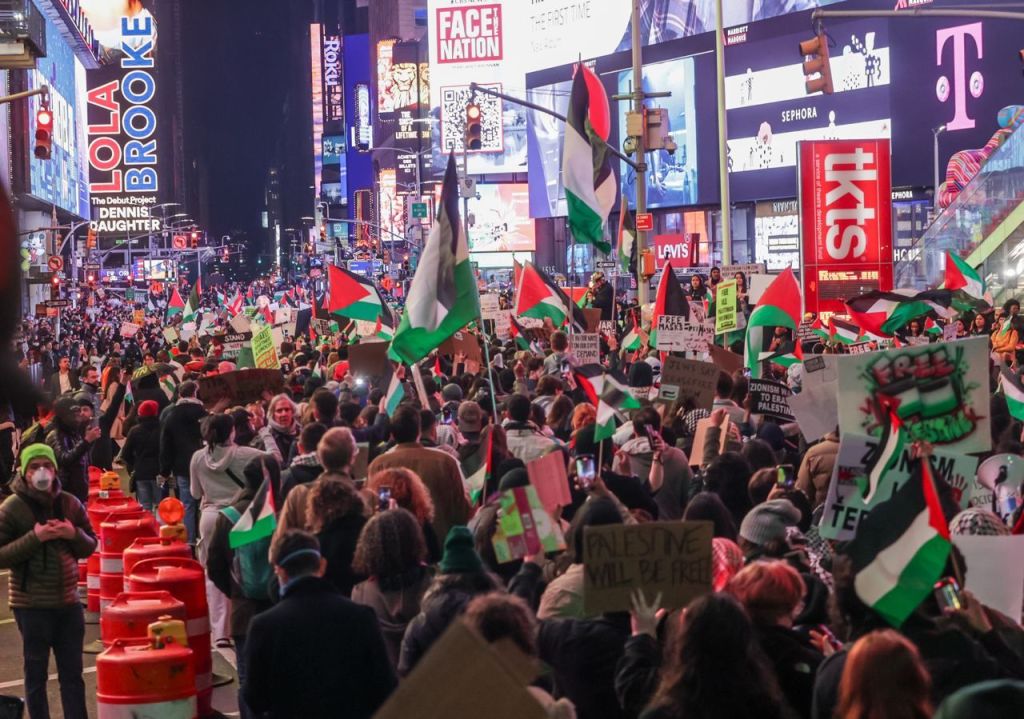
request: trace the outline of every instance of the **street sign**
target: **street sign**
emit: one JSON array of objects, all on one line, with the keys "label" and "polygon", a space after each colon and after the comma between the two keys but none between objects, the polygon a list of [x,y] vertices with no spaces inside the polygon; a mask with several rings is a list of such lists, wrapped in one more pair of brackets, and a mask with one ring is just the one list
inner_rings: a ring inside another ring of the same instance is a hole
[{"label": "street sign", "polygon": [[125,299],[130,302],[135,300],[135,291],[133,287],[128,287],[125,291]]},{"label": "street sign", "polygon": [[635,226],[638,231],[652,231],[654,228],[653,213],[637,213],[635,219]]},{"label": "street sign", "polygon": [[183,234],[175,234],[172,238],[172,246],[174,249],[183,250],[187,248],[188,244],[188,236]]},{"label": "street sign", "polygon": [[423,202],[412,202],[412,217],[416,219],[425,219],[427,216],[427,203]]},{"label": "street sign", "polygon": [[596,266],[601,269],[614,269],[617,265],[616,261],[596,261]]},{"label": "street sign", "polygon": [[47,264],[50,271],[54,272],[58,272],[62,270],[64,265],[62,257],[58,255],[51,255],[48,259]]},{"label": "street sign", "polygon": [[46,300],[44,303],[47,308],[62,308],[70,306],[71,302],[67,299],[60,299],[56,300]]}]

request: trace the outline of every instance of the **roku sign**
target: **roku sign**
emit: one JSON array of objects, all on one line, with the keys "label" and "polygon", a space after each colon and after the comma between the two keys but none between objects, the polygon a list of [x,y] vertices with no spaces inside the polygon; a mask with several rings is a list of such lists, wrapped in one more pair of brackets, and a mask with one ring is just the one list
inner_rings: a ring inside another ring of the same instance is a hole
[{"label": "roku sign", "polygon": [[152,106],[157,84],[152,73],[155,67],[154,48],[154,28],[151,16],[121,18],[123,76],[90,89],[87,96],[91,117],[103,116],[104,120],[88,124],[88,133],[92,138],[89,145],[89,159],[93,174],[102,173],[108,179],[90,182],[90,192],[95,194],[116,193],[153,193],[158,190],[156,116]]}]

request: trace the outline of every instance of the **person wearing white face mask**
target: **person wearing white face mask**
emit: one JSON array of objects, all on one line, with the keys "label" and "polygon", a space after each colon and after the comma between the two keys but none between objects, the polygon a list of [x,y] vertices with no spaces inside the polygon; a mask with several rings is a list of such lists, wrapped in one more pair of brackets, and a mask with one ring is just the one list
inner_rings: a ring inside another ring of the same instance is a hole
[{"label": "person wearing white face mask", "polygon": [[78,561],[91,555],[96,548],[97,541],[82,503],[70,493],[63,491],[57,476],[57,463],[53,450],[45,443],[26,445],[20,454],[20,472],[12,481],[13,494],[0,505],[0,569],[11,569],[9,588],[10,603],[23,641],[26,700],[30,719],[44,719],[50,716],[46,689],[50,652],[56,658],[63,716],[70,719],[87,719],[81,650],[84,637],[84,615],[77,593]]}]

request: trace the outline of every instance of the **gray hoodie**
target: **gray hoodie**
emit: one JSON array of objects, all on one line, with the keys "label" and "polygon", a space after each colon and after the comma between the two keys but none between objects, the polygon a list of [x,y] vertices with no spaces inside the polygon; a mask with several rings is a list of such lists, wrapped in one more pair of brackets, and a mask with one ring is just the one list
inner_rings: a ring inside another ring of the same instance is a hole
[{"label": "gray hoodie", "polygon": [[[229,505],[232,499],[244,483],[243,472],[246,465],[253,459],[263,454],[260,450],[231,444],[200,448],[193,454],[190,464],[190,492],[199,502],[201,511],[210,507],[220,509]],[[237,478],[237,482],[229,475],[229,471]]]},{"label": "gray hoodie", "polygon": [[[663,453],[664,479],[661,489],[653,496],[659,510],[658,520],[681,520],[688,496],[692,475],[687,456],[683,451],[675,447],[667,447]],[[616,455],[613,470],[621,474],[636,476],[647,485],[653,456],[648,437],[633,437],[624,444]]]}]

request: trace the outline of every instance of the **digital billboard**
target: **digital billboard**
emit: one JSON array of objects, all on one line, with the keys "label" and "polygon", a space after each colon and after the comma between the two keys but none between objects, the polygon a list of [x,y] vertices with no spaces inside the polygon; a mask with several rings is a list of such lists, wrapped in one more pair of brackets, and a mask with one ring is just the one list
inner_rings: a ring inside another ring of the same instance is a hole
[{"label": "digital billboard", "polygon": [[[565,130],[564,122],[542,112],[530,111],[528,115],[528,137],[530,201],[530,215],[536,218],[566,216],[567,211],[565,192],[560,170]],[[564,116],[567,112],[572,80],[565,80],[556,83],[528,89],[527,94],[528,101]]]},{"label": "digital billboard", "polygon": [[799,269],[801,260],[800,251],[800,228],[798,207],[796,200],[781,200],[783,201],[761,202],[755,206],[755,261],[765,263],[766,269],[772,272],[781,271],[788,267]]},{"label": "digital billboard", "polygon": [[122,18],[127,18],[134,23],[149,22],[155,27],[156,23],[150,9],[156,0],[78,0],[77,4],[93,28],[93,34],[100,46],[100,52],[107,60],[116,59],[123,51],[123,44],[138,45],[145,42],[141,36],[125,38],[122,34]]},{"label": "digital billboard", "polygon": [[[695,96],[696,78],[694,57],[685,57],[669,61],[644,65],[642,75],[645,92],[670,87],[672,96],[649,101],[648,106],[656,106],[667,109],[671,136],[678,147],[673,154],[662,149],[648,154],[647,193],[647,206],[651,208],[697,204],[698,200],[698,155],[697,148],[700,137],[697,124]],[[636,173],[625,163],[620,164],[621,191],[630,205],[635,207],[636,195]],[[632,70],[617,72],[617,94],[626,94],[632,91]],[[626,137],[626,112],[619,112],[619,138]]]},{"label": "digital billboard", "polygon": [[157,99],[158,83],[156,44],[157,29],[153,17],[146,11],[120,17],[121,42],[115,63],[88,73],[89,187],[93,229],[101,234],[140,235],[160,231],[160,219],[150,216],[150,208],[156,203],[160,191]]},{"label": "digital billboard", "polygon": [[534,223],[529,214],[529,193],[527,183],[506,183],[502,184],[477,184],[478,199],[469,199],[469,223],[468,240],[470,252],[494,252],[533,251],[535,247],[535,236]]},{"label": "digital billboard", "polygon": [[834,95],[807,94],[798,43],[811,37],[809,32],[779,33],[778,22],[744,29],[742,35],[734,34],[725,54],[725,86],[728,130],[728,166],[732,201],[743,201],[792,196],[796,172],[798,142],[804,140],[891,138],[892,129],[890,106],[891,60],[886,19],[835,22],[828,27],[838,46],[830,50]]},{"label": "digital billboard", "polygon": [[323,200],[331,204],[345,204],[347,200],[346,143],[344,135],[325,135],[322,138],[321,196]]},{"label": "digital billboard", "polygon": [[312,128],[314,171],[314,197],[319,198],[321,194],[322,170],[322,139],[324,123],[323,84],[321,36],[321,27],[319,23],[310,24],[311,91],[312,105]]},{"label": "digital billboard", "polygon": [[[29,154],[29,181],[27,189],[29,194],[81,217],[88,217],[88,177],[81,160],[85,153],[84,136],[81,130],[86,118],[79,111],[76,83],[83,78],[77,70],[80,66],[71,49],[50,20],[46,18],[47,55],[38,59],[35,68],[27,71],[27,85],[30,90],[48,86],[54,131],[50,160],[40,160]],[[41,96],[33,96],[28,100],[30,133],[34,133],[36,115],[42,104]]]}]

